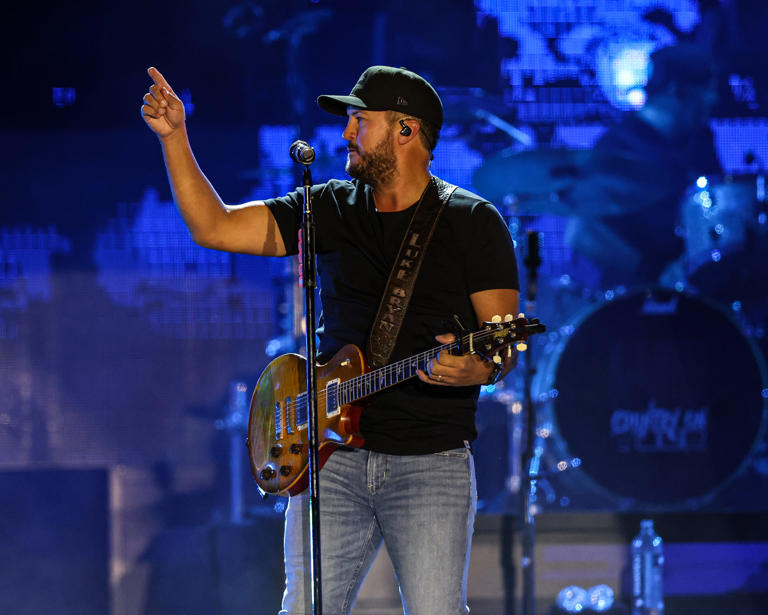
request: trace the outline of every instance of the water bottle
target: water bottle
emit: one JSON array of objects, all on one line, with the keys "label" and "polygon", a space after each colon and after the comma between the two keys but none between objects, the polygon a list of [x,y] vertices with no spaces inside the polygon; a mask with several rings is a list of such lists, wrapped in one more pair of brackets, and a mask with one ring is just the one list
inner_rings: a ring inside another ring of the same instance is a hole
[{"label": "water bottle", "polygon": [[663,586],[663,570],[664,560],[662,539],[655,532],[652,520],[642,520],[640,532],[633,540],[632,545],[633,600],[632,605],[632,615],[664,615]]}]

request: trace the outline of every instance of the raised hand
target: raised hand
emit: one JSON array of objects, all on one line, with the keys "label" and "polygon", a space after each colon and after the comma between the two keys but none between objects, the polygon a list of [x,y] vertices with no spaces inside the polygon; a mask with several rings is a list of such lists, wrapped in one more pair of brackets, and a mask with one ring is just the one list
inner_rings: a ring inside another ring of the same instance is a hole
[{"label": "raised hand", "polygon": [[147,72],[153,81],[148,93],[144,94],[141,110],[142,117],[150,128],[154,132],[162,139],[170,136],[184,127],[185,117],[184,105],[163,76],[156,68],[150,67]]}]

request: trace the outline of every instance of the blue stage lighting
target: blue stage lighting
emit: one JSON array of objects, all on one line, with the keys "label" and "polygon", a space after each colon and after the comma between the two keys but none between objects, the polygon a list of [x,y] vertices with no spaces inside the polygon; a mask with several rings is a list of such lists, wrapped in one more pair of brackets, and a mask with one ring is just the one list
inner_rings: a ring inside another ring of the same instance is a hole
[{"label": "blue stage lighting", "polygon": [[583,611],[588,602],[588,598],[586,590],[580,587],[574,585],[563,588],[558,594],[556,600],[556,605],[561,609],[567,613],[579,613]]},{"label": "blue stage lighting", "polygon": [[614,600],[614,592],[612,588],[604,584],[600,584],[590,588],[587,590],[588,600],[588,606],[590,610],[597,612],[603,612],[608,610],[613,606]]},{"label": "blue stage lighting", "polygon": [[54,105],[60,108],[73,105],[76,99],[76,91],[74,87],[52,87],[52,101]]},{"label": "blue stage lighting", "polygon": [[623,110],[629,110],[642,108],[646,101],[645,89],[650,73],[650,54],[654,49],[655,43],[647,40],[626,40],[619,37],[606,40],[600,47],[596,55],[597,65],[597,77],[601,90],[612,105]]}]

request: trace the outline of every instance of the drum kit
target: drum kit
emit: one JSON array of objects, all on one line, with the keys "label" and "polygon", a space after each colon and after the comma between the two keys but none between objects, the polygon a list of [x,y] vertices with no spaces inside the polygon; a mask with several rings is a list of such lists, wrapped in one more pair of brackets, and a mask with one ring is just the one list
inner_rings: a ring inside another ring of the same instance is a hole
[{"label": "drum kit", "polygon": [[[755,461],[767,454],[768,380],[764,356],[767,345],[764,321],[768,312],[768,276],[762,270],[768,262],[768,207],[764,174],[699,177],[679,198],[678,226],[668,229],[684,248],[656,280],[637,280],[628,275],[624,283],[601,287],[600,264],[581,258],[565,229],[606,215],[617,216],[615,204],[571,202],[588,152],[545,149],[491,158],[475,175],[475,189],[497,203],[510,222],[514,238],[531,229],[550,231],[542,240],[543,272],[538,275],[536,304],[527,308],[547,324],[548,333],[537,341],[533,383],[530,394],[536,406],[537,488],[533,502],[540,509],[607,509],[631,511],[671,511],[734,506],[733,492],[766,466]],[[477,420],[481,443],[488,420],[483,405],[501,404],[506,408],[511,459],[503,488],[508,497],[524,478],[513,447],[520,445],[515,419],[521,408],[519,376],[511,376],[505,387],[483,392]],[[498,480],[479,494],[492,513]],[[755,507],[766,506],[768,496],[753,494]],[[525,300],[527,275],[522,269],[522,296]],[[622,250],[610,248],[613,257]]]}]

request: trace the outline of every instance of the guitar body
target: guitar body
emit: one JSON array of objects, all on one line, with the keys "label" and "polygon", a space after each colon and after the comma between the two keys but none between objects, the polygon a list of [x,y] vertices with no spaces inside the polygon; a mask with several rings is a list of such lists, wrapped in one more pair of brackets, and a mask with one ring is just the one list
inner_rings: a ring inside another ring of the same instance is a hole
[{"label": "guitar body", "polygon": [[[251,471],[261,490],[268,494],[297,495],[308,486],[309,441],[308,422],[300,413],[306,413],[306,398],[299,395],[306,393],[306,359],[298,354],[287,354],[274,359],[265,369],[258,381],[251,400],[247,441]],[[325,395],[318,394],[318,452],[320,468],[336,448],[341,445],[359,447],[364,443],[359,431],[359,420],[363,405],[355,403],[333,408],[327,408]],[[344,346],[327,364],[317,366],[317,391],[324,391],[328,383],[336,379],[344,381],[363,374],[368,370],[361,349],[353,345]]]}]

